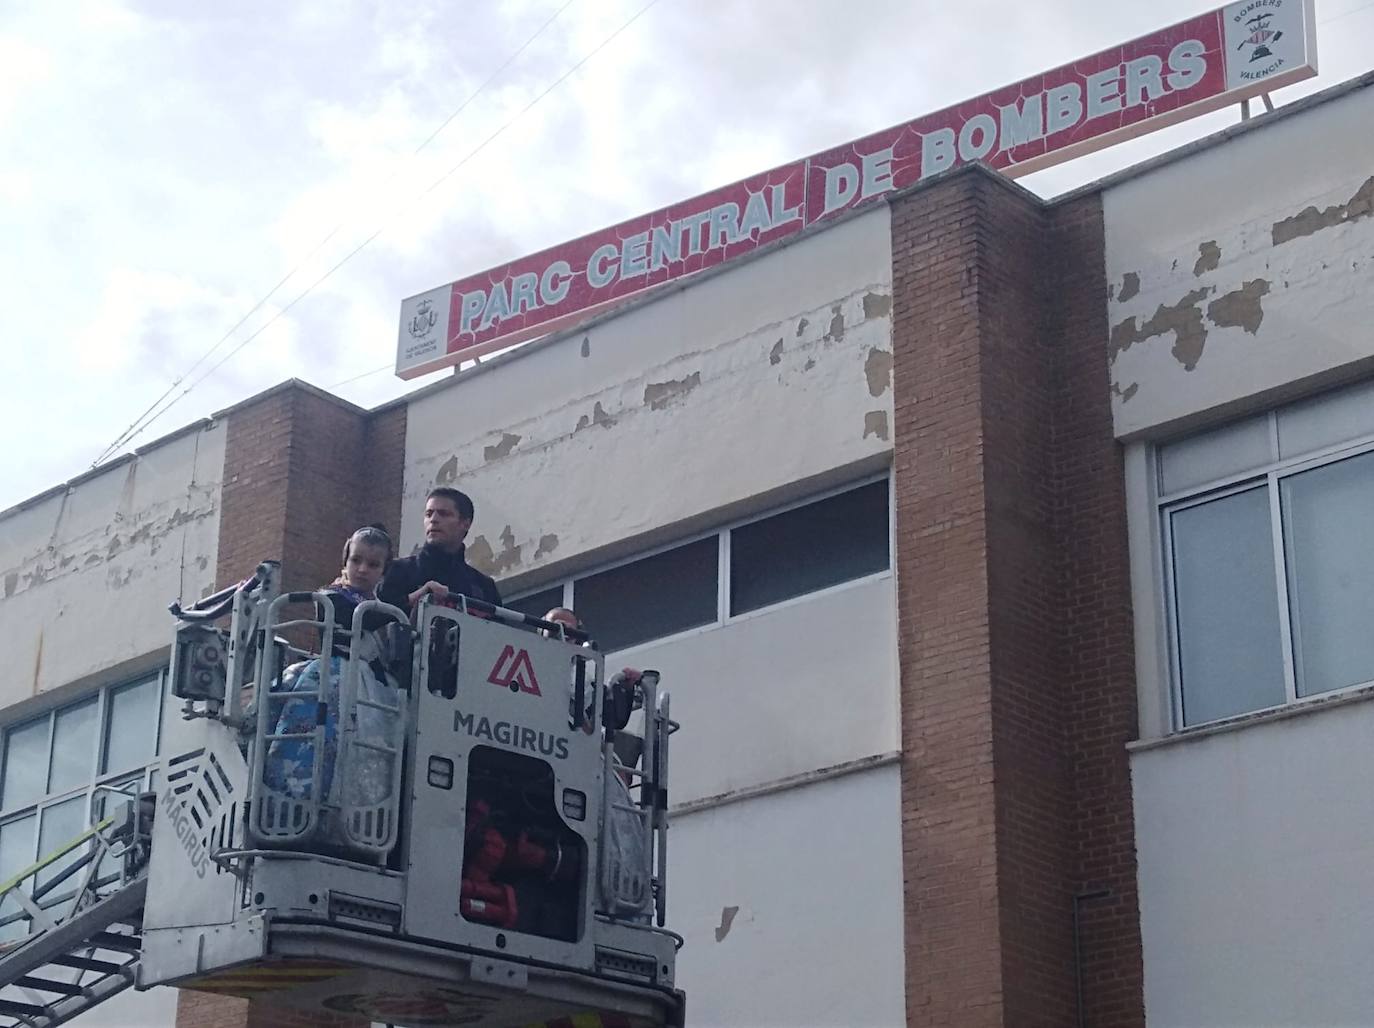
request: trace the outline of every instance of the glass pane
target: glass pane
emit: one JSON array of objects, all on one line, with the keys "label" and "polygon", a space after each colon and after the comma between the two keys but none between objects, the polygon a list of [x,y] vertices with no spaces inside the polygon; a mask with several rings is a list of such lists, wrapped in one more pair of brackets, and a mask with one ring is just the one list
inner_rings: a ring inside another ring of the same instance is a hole
[{"label": "glass pane", "polygon": [[156,755],[159,724],[160,680],[154,678],[144,682],[122,687],[111,692],[108,701],[104,760],[101,773],[115,772],[144,765]]},{"label": "glass pane", "polygon": [[90,782],[93,776],[98,708],[96,696],[87,701],[58,711],[55,716],[52,762],[48,784],[48,793],[58,793]]},{"label": "glass pane", "polygon": [[[87,826],[87,797],[84,793],[41,810],[38,851],[40,860],[57,850],[84,831]],[[50,905],[51,901],[74,891],[79,884],[81,871],[76,871],[54,887],[38,902],[56,916],[65,916],[69,903],[63,903],[54,908]],[[43,869],[36,876],[37,885],[42,886],[56,878],[89,851],[88,844],[78,847]]]},{"label": "glass pane", "polygon": [[1268,491],[1261,487],[1174,512],[1171,517],[1173,544],[1177,642],[1182,675],[1184,724],[1197,724],[1284,703],[1286,696]]},{"label": "glass pane", "polygon": [[1215,481],[1268,463],[1273,457],[1267,416],[1261,415],[1159,447],[1161,491],[1167,496],[1195,486]]},{"label": "glass pane", "polygon": [[730,537],[731,614],[738,614],[889,568],[888,482],[883,480],[734,529]]},{"label": "glass pane", "polygon": [[1291,621],[1299,695],[1310,695],[1374,680],[1374,552],[1368,528],[1374,511],[1374,454],[1365,454],[1285,478],[1281,483]]},{"label": "glass pane", "polygon": [[1374,382],[1364,382],[1281,409],[1277,415],[1281,457],[1298,456],[1374,433]]},{"label": "glass pane", "polygon": [[574,588],[575,608],[585,627],[607,652],[716,621],[717,615],[718,537],[713,536],[576,581]]},{"label": "glass pane", "polygon": [[530,616],[542,618],[544,614],[555,607],[562,606],[563,598],[563,588],[561,584],[514,600],[503,601],[503,606]]},{"label": "glass pane", "polygon": [[[0,825],[0,882],[7,882],[16,874],[35,862],[34,833],[37,819],[34,814]],[[0,941],[9,941],[27,934],[28,928],[27,918],[8,924],[0,924]],[[0,906],[0,922],[19,911],[20,907],[13,899],[7,897]]]},{"label": "glass pane", "polygon": [[46,716],[9,730],[6,734],[2,797],[0,807],[7,810],[33,803],[45,793],[50,719]]}]

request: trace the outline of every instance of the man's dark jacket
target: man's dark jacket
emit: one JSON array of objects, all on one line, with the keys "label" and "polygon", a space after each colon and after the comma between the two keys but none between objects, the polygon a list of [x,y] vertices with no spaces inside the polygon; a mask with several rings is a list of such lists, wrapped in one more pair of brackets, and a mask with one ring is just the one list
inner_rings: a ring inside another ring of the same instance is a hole
[{"label": "man's dark jacket", "polygon": [[426,543],[417,554],[395,560],[386,573],[378,593],[378,598],[403,610],[409,610],[408,596],[429,581],[437,581],[454,593],[460,593],[468,597],[499,605],[501,600],[495,581],[468,565],[465,559],[465,547],[460,547],[455,554]]}]

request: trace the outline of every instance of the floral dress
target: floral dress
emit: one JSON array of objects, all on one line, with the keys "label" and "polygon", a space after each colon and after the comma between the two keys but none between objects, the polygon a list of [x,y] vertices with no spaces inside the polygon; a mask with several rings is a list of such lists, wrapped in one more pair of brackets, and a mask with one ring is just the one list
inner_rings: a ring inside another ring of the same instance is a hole
[{"label": "floral dress", "polygon": [[[271,689],[269,703],[280,708],[276,713],[274,733],[305,736],[270,742],[264,762],[263,781],[270,788],[295,799],[321,802],[330,806],[370,806],[386,800],[392,787],[394,763],[400,757],[356,746],[341,781],[335,783],[335,771],[339,756],[341,687],[347,663],[347,640],[335,643],[334,653],[288,666]],[[358,699],[393,706],[397,705],[398,690],[377,659],[380,651],[374,632],[364,632],[358,641],[360,664]],[[357,741],[400,748],[395,713],[360,704],[356,707]],[[314,796],[315,726],[323,719],[323,747],[319,797]],[[350,589],[337,589],[350,613],[359,601],[372,598]],[[322,670],[326,679],[321,690]]]}]

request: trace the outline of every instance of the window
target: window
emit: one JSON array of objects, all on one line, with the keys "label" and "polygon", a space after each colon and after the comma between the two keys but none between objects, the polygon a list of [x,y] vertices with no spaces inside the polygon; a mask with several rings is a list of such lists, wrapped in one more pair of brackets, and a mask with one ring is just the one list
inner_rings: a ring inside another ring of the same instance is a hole
[{"label": "window", "polygon": [[736,615],[889,568],[888,507],[888,482],[883,480],[732,529],[730,536],[730,613]]},{"label": "window", "polygon": [[1158,449],[1157,455],[1177,724],[1191,726],[1374,682],[1374,546],[1367,528],[1374,513],[1374,384],[1367,384],[1294,405]]},{"label": "window", "polygon": [[[886,476],[760,517],[729,525],[702,537],[572,580],[567,600],[605,651],[611,652],[692,629],[717,624],[803,595],[890,571],[888,480]],[[538,616],[565,602],[564,584],[508,600],[506,606]]]},{"label": "window", "polygon": [[718,597],[718,539],[712,536],[574,581],[575,610],[585,627],[606,651],[612,651],[717,621]]},{"label": "window", "polygon": [[529,594],[514,600],[503,600],[503,604],[506,608],[518,611],[532,617],[541,618],[549,611],[556,607],[563,606],[564,587],[560,585]]},{"label": "window", "polygon": [[[147,784],[158,749],[163,679],[160,673],[137,681],[101,689],[95,694],[2,730],[3,757],[0,761],[0,880],[6,880],[88,827],[93,804],[99,812],[109,803],[108,786],[137,791]],[[22,936],[27,930],[22,920],[0,925],[0,941]],[[0,910],[0,920],[18,910],[11,902]],[[62,863],[44,871],[49,878],[62,870]]]}]

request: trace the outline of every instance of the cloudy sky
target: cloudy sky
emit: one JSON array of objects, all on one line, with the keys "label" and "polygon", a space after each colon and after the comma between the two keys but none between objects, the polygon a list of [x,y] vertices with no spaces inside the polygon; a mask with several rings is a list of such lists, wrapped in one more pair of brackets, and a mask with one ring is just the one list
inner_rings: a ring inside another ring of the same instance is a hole
[{"label": "cloudy sky", "polygon": [[[444,0],[210,3],[169,0],[3,0],[0,15],[0,340],[7,389],[0,510],[83,471],[160,397],[182,398],[131,442],[140,445],[290,376],[300,377],[368,407],[424,384],[393,377],[398,308],[404,297],[1066,62],[1217,6],[1208,0],[1106,5],[1098,0],[968,0],[955,4],[910,0]],[[1317,0],[1321,77],[1277,94],[1279,104],[1374,68],[1374,0]],[[1022,180],[1049,196],[1236,121],[1232,109]]]}]

